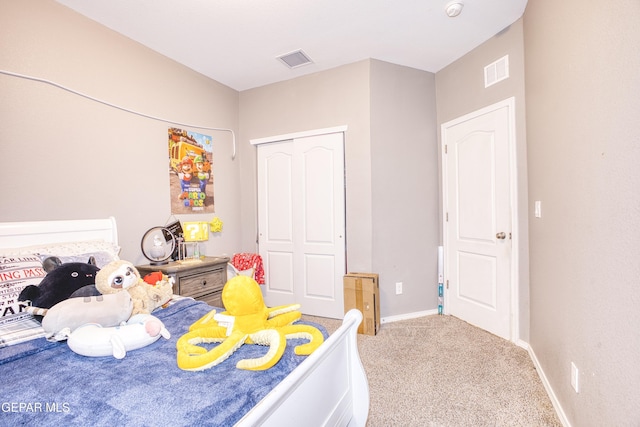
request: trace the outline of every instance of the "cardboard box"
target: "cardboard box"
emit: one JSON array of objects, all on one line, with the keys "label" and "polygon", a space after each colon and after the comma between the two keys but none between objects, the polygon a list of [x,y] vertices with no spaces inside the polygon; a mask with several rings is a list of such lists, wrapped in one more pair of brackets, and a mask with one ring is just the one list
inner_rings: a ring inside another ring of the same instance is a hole
[{"label": "cardboard box", "polygon": [[380,327],[380,304],[379,281],[378,274],[366,273],[349,273],[344,276],[344,303],[345,313],[351,309],[356,308],[362,312],[363,316],[363,320],[358,329],[358,333],[369,335],[376,335]]}]

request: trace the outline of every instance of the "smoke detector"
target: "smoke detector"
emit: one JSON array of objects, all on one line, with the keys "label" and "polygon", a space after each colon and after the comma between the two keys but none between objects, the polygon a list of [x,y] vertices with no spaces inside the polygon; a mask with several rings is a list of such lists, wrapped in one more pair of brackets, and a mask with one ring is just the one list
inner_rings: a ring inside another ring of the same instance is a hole
[{"label": "smoke detector", "polygon": [[309,56],[301,50],[297,50],[277,57],[277,58],[288,67],[292,69],[313,63]]},{"label": "smoke detector", "polygon": [[460,14],[464,6],[465,5],[461,2],[455,0],[448,3],[445,8],[445,13],[446,11],[447,16],[452,17],[450,18],[456,17]]}]

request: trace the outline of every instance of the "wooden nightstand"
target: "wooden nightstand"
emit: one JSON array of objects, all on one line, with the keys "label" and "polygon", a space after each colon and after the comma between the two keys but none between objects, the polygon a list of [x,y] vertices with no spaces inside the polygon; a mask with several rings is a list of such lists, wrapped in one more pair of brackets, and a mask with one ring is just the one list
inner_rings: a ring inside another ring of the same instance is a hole
[{"label": "wooden nightstand", "polygon": [[169,276],[174,278],[174,293],[203,301],[210,305],[223,308],[221,297],[222,290],[227,280],[226,268],[229,258],[225,257],[205,257],[198,261],[191,261],[191,260],[171,262],[163,265],[146,265],[136,266],[141,276],[143,277],[150,272],[159,271]]}]

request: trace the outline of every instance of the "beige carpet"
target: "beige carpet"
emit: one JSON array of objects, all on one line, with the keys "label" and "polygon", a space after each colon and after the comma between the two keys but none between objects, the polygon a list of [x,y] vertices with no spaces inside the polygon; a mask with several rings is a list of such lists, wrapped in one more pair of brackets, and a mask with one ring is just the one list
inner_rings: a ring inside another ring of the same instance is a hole
[{"label": "beige carpet", "polygon": [[[409,320],[383,324],[378,336],[358,335],[358,346],[370,386],[370,408],[367,427],[410,426],[424,427],[505,426],[562,426],[558,418],[528,354],[524,349],[453,317],[433,315]],[[340,321],[309,316],[303,317],[321,324],[331,332],[339,326]]]}]

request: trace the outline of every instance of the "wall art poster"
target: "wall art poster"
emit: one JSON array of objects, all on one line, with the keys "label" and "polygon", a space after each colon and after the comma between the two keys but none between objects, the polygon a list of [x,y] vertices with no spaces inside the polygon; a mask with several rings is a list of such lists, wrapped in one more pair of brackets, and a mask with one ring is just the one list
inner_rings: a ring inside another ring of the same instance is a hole
[{"label": "wall art poster", "polygon": [[174,128],[168,128],[168,141],[171,207],[172,214],[202,213],[214,213],[213,163],[212,146],[212,140],[211,136]]}]

